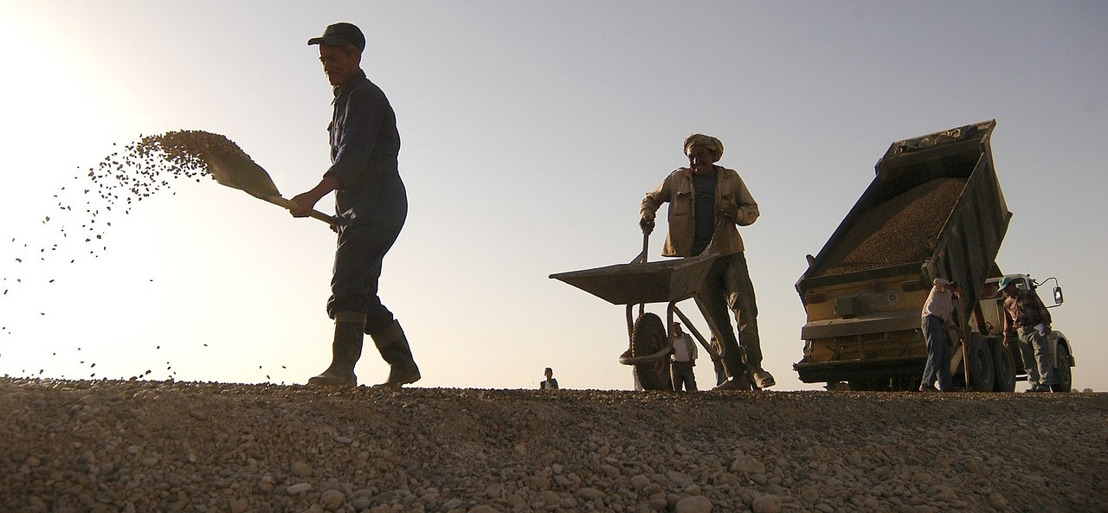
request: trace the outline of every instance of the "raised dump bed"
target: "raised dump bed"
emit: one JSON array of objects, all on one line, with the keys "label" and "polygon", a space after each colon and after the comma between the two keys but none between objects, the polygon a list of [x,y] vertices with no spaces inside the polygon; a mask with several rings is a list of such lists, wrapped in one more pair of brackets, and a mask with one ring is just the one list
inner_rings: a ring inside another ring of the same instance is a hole
[{"label": "raised dump bed", "polygon": [[988,276],[998,274],[994,262],[1011,217],[996,177],[989,140],[996,121],[987,121],[893,143],[877,164],[875,178],[816,256],[809,256],[809,267],[795,285],[808,315],[800,336],[805,340],[804,358],[794,366],[803,382],[849,382],[859,386],[920,377],[927,349],[919,334],[919,314],[933,278],[940,277],[959,282],[965,293],[959,312],[963,320],[970,313]]},{"label": "raised dump bed", "polygon": [[820,262],[819,267],[812,270],[811,277],[840,275],[882,268],[898,267],[909,264],[917,265],[930,255],[932,246],[943,228],[947,217],[934,214],[952,212],[966,184],[966,179],[950,177],[935,179],[920,185],[864,211],[856,223],[852,224],[842,238]]}]

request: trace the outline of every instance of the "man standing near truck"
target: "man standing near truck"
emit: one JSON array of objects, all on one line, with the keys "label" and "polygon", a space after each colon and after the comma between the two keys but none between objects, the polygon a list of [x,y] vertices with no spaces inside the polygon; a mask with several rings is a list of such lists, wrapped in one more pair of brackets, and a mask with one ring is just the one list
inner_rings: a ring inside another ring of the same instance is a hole
[{"label": "man standing near truck", "polygon": [[[699,255],[706,249],[718,257],[695,296],[697,304],[722,348],[724,365],[729,379],[714,389],[719,390],[751,390],[749,376],[760,389],[775,385],[773,377],[761,367],[762,357],[758,333],[756,301],[744,254],[744,246],[736,226],[749,226],[760,216],[758,207],[737,171],[715,165],[723,154],[723,144],[718,138],[695,133],[684,140],[684,149],[690,167],[676,169],[654,191],[647,193],[640,206],[640,228],[649,235],[655,225],[655,214],[662,203],[669,202],[668,217],[668,232],[662,255],[669,257],[690,257]],[[739,338],[735,336],[728,309],[732,312],[738,324]]]},{"label": "man standing near truck", "polygon": [[400,144],[394,111],[382,90],[370,81],[359,65],[366,40],[359,28],[349,23],[336,23],[327,27],[322,36],[308,40],[308,45],[319,45],[319,60],[334,92],[332,119],[329,128],[332,164],[314,188],[293,198],[292,214],[297,217],[307,216],[322,196],[334,191],[339,222],[336,227],[338,238],[331,284],[332,294],[327,304],[327,313],[335,322],[332,364],[321,374],[308,380],[309,385],[357,386],[355,366],[362,352],[363,333],[371,336],[382,357],[390,366],[389,376],[383,385],[397,387],[420,380],[420,374],[403,330],[378,297],[378,285],[384,257],[397,238],[406,219],[407,207],[406,189],[399,175],[397,160]]},{"label": "man standing near truck", "polygon": [[948,329],[954,327],[953,315],[953,298],[962,296],[960,290],[956,285],[943,278],[935,278],[933,282],[933,286],[924,304],[921,314],[921,329],[926,341],[928,356],[919,388],[921,392],[936,391],[935,383],[938,383],[938,391],[952,391],[953,385],[950,370],[952,352],[948,343]]},{"label": "man standing near truck", "polygon": [[1052,392],[1053,369],[1049,344],[1047,336],[1051,331],[1051,314],[1034,291],[1020,289],[1013,278],[1006,276],[1001,279],[999,285],[1006,297],[1003,304],[1004,318],[1003,345],[1006,350],[1010,347],[1010,333],[1017,332],[1017,339],[1027,375],[1032,386],[1026,392]]}]

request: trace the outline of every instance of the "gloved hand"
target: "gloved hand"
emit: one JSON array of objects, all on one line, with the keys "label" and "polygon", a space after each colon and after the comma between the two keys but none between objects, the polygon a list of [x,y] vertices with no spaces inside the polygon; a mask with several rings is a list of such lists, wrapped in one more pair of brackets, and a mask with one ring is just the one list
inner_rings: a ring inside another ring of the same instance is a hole
[{"label": "gloved hand", "polygon": [[642,217],[639,224],[644,234],[650,234],[654,228],[655,224],[653,218]]}]

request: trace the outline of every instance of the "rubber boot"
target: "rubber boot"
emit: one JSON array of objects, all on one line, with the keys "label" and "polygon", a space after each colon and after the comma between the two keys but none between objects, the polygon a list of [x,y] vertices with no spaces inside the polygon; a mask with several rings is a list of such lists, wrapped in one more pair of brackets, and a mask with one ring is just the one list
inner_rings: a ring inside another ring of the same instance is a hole
[{"label": "rubber boot", "polygon": [[387,381],[376,386],[393,387],[398,387],[418,381],[422,377],[411,353],[409,345],[403,330],[398,322],[394,321],[390,326],[370,334],[382,357],[390,366],[390,371]]},{"label": "rubber boot", "polygon": [[746,375],[748,370],[739,355],[732,351],[728,351],[724,350],[722,356],[724,367],[729,379],[719,384],[711,390],[716,391],[736,391],[734,390],[748,391],[752,390],[751,384]]},{"label": "rubber boot", "polygon": [[751,373],[753,380],[758,388],[763,389],[771,387],[775,385],[775,379],[769,372],[759,368]]},{"label": "rubber boot", "polygon": [[337,312],[335,318],[335,332],[332,346],[333,358],[331,365],[322,373],[308,380],[308,385],[319,386],[342,386],[357,387],[357,378],[354,372],[355,365],[361,355],[363,343],[363,332],[366,315],[355,312]]},{"label": "rubber boot", "polygon": [[739,374],[735,376],[711,389],[714,391],[733,391],[737,390],[744,391],[748,391],[752,390],[751,384],[745,375]]}]

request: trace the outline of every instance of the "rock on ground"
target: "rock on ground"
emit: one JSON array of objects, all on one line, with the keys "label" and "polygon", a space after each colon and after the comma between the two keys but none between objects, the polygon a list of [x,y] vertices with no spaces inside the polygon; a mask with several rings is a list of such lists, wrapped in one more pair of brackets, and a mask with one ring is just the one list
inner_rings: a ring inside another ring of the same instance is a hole
[{"label": "rock on ground", "polygon": [[61,381],[0,378],[0,511],[396,512],[683,511],[695,512],[850,511],[1108,511],[1108,394],[1037,394],[796,392],[664,393],[659,392],[438,389],[368,389],[322,390],[296,386],[130,381]]}]

